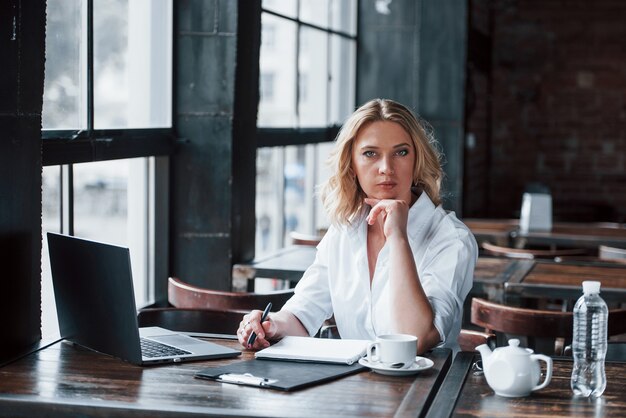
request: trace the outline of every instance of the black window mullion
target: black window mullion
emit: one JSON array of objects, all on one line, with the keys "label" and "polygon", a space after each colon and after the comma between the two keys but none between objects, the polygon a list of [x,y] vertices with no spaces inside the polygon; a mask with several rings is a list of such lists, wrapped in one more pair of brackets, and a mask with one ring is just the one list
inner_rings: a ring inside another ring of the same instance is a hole
[{"label": "black window mullion", "polygon": [[90,136],[86,131],[75,132],[61,131],[43,131],[43,166],[53,165],[100,161],[115,159],[143,157],[162,155],[168,155],[173,152],[175,144],[173,130],[169,128],[159,129],[109,130],[93,130]]},{"label": "black window mullion", "polygon": [[93,34],[93,0],[87,0],[87,32],[86,36],[87,48],[87,130],[90,134],[94,128],[94,71],[93,48],[94,39]]},{"label": "black window mullion", "polygon": [[257,128],[257,147],[267,147],[311,144],[315,143],[332,142],[336,137],[340,128],[337,124],[329,127],[313,128]]},{"label": "black window mullion", "polygon": [[63,164],[59,166],[60,170],[60,232],[65,234],[74,235],[74,201],[73,178],[73,165],[70,163],[65,171]]},{"label": "black window mullion", "polygon": [[[295,54],[295,104],[296,126],[300,126],[300,72],[299,68],[300,56],[301,26],[298,19],[296,26]],[[296,16],[300,17],[300,0],[296,4]]]},{"label": "black window mullion", "polygon": [[[302,21],[298,18],[294,18],[280,13],[276,12],[270,10],[262,9],[262,12],[284,19],[294,22],[299,26],[302,26],[334,34],[349,39],[356,40],[357,37],[346,32],[340,31],[335,30],[330,28],[325,28],[321,26],[314,24]],[[299,13],[296,15],[299,16]]]}]

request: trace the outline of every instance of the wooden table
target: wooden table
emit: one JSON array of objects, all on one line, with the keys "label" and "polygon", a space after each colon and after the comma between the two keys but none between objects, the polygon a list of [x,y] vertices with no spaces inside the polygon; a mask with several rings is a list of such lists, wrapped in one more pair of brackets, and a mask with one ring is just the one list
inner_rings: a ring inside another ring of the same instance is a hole
[{"label": "wooden table", "polygon": [[568,248],[578,248],[597,249],[599,245],[603,245],[626,248],[626,228],[625,224],[609,223],[569,223],[559,222],[553,224],[551,231],[542,232],[532,231],[525,233],[519,232],[519,219],[473,219],[469,218],[462,220],[470,229],[479,242],[488,241],[503,246],[516,246],[520,248],[526,245],[538,245],[553,246]]},{"label": "wooden table", "polygon": [[[174,365],[140,367],[63,342],[54,345],[0,368],[0,416],[23,417],[45,416],[152,417],[243,416],[343,416],[419,416],[426,412],[451,363],[451,350],[438,348],[427,355],[436,363],[433,368],[413,376],[399,377],[385,376],[366,371],[330,382],[293,392],[283,392],[196,379],[193,374],[204,368],[253,358],[253,352],[245,351],[238,359],[204,361]],[[234,347],[239,346],[235,340],[213,339],[216,343]]]},{"label": "wooden table", "polygon": [[626,363],[606,363],[606,372],[608,381],[607,388],[602,396],[596,400],[575,397],[570,387],[570,379],[573,362],[567,359],[554,359],[553,374],[550,384],[544,389],[533,392],[530,396],[521,398],[507,398],[496,395],[486,382],[484,375],[476,375],[471,370],[472,364],[481,357],[474,353],[462,352],[457,355],[446,378],[426,416],[439,418],[444,417],[476,416],[499,417],[623,417],[626,409]]},{"label": "wooden table", "polygon": [[602,282],[601,295],[605,301],[620,302],[626,302],[626,265],[622,264],[597,262],[593,263],[575,262],[556,262],[545,260],[536,260],[524,275],[511,276],[505,283],[505,299],[509,300],[513,298],[525,297],[530,298],[551,298],[576,300],[582,293],[582,282],[586,280],[593,280]]},{"label": "wooden table", "polygon": [[[487,295],[488,299],[501,303],[513,303],[521,297],[538,298],[577,299],[581,293],[583,280],[597,280],[602,282],[602,296],[606,301],[626,302],[626,264],[598,262],[580,262],[574,261],[556,262],[549,260],[530,260],[480,256],[475,267],[472,295]],[[248,278],[249,288],[254,286],[254,277],[265,277],[289,280],[292,286],[298,283],[304,272],[314,260],[316,251],[315,247],[307,246],[289,246],[272,255],[251,264],[248,268],[252,268],[254,272]]]},{"label": "wooden table", "polygon": [[461,221],[471,230],[479,244],[485,241],[502,246],[508,247],[512,245],[512,232],[519,230],[519,220],[515,219],[476,219],[466,218]]},{"label": "wooden table", "polygon": [[[291,286],[295,286],[309,266],[313,263],[316,253],[316,248],[311,246],[293,245],[279,250],[275,253],[246,265],[242,264],[237,265],[233,268],[246,272],[249,292],[254,290],[254,279],[258,277],[288,280]],[[504,283],[513,277],[522,276],[534,265],[534,261],[487,257],[480,257],[475,268],[474,284],[479,292],[485,292],[497,299],[503,299]]]},{"label": "wooden table", "polygon": [[473,287],[468,300],[474,295],[481,295],[486,294],[488,299],[500,303],[504,303],[505,299],[506,284],[510,281],[519,281],[535,266],[535,261],[522,259],[513,259],[497,257],[479,257],[475,267]]},{"label": "wooden table", "polygon": [[300,279],[307,268],[314,262],[317,249],[313,246],[303,245],[292,245],[281,249],[274,253],[254,261],[249,264],[239,264],[234,266],[233,269],[245,272],[248,280],[248,291],[254,291],[254,278],[272,278],[290,281],[290,287],[294,287]]},{"label": "wooden table", "polygon": [[518,231],[513,231],[512,238],[527,245],[551,245],[559,247],[578,248],[585,248],[595,250],[601,245],[622,248],[626,248],[626,228],[622,227],[608,227],[603,224],[590,224],[558,223],[553,225],[552,230],[544,232],[532,231],[525,233]]}]

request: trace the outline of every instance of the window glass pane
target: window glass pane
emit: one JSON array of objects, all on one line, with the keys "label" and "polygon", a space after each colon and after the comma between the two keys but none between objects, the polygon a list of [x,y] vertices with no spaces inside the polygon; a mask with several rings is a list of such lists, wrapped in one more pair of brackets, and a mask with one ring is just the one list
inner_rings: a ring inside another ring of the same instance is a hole
[{"label": "window glass pane", "polygon": [[74,165],[74,230],[76,236],[128,247],[130,248],[136,302],[138,307],[145,305],[152,298],[148,289],[148,227],[150,218],[149,213],[148,158],[117,160]]},{"label": "window glass pane", "polygon": [[283,192],[282,194],[284,180],[282,171],[284,148],[278,147],[271,148],[260,148],[257,153],[256,200],[256,231],[255,256],[258,258],[273,251],[282,246],[283,228]]},{"label": "window glass pane", "polygon": [[[258,127],[289,127],[320,128],[341,124],[354,109],[356,50],[356,41],[318,29],[301,25],[296,29],[293,22],[264,13],[262,17],[263,35],[261,50],[261,72],[260,76],[261,102],[259,108]],[[316,187],[328,178],[329,172],[326,162],[334,143],[324,143],[259,149],[257,156],[257,185],[256,208],[257,213],[256,256],[260,257],[290,243],[290,230],[312,235],[328,228],[329,222],[321,203],[315,193]],[[304,22],[356,35],[356,0],[300,0],[299,18]],[[281,86],[297,86],[297,91],[289,91],[287,97],[277,93]],[[291,65],[297,63],[298,74],[291,74]],[[298,49],[292,47],[291,39],[299,39]],[[279,26],[294,27],[288,32],[281,30]],[[290,41],[288,49],[278,45]],[[297,94],[297,107],[292,99]],[[264,6],[272,2],[264,1]],[[290,112],[297,108],[296,114]],[[299,30],[298,36],[293,35]]]},{"label": "window glass pane", "polygon": [[336,35],[331,35],[330,82],[330,96],[329,105],[330,113],[329,117],[331,125],[341,125],[354,109],[355,85],[356,61],[356,42]]},{"label": "window glass pane", "polygon": [[262,0],[262,8],[268,10],[293,18],[297,18],[297,4],[298,0]]},{"label": "window glass pane", "polygon": [[327,115],[328,107],[327,98],[328,88],[327,41],[328,37],[327,33],[322,31],[305,27],[301,27],[300,43],[301,41],[299,60],[300,84],[300,93],[299,118],[301,127],[320,127],[327,126],[328,117]]},{"label": "window glass pane", "polygon": [[306,232],[310,230],[309,219],[307,215],[311,202],[311,191],[307,187],[306,152],[306,146],[287,146],[285,149],[285,157],[283,174],[284,176],[284,200],[283,204],[285,209],[284,218],[284,241],[288,244],[288,235],[290,231]]},{"label": "window glass pane", "polygon": [[295,23],[264,13],[262,17],[262,27],[271,27],[274,35],[268,44],[262,39],[260,55],[260,80],[261,98],[258,110],[258,125],[266,127],[296,127],[296,95],[295,88],[296,84],[295,45],[297,27]]},{"label": "window glass pane", "polygon": [[52,339],[58,337],[59,331],[51,276],[46,232],[61,232],[61,214],[60,210],[61,206],[61,172],[59,166],[43,167],[42,180],[42,250],[41,261],[42,277],[41,282],[42,288],[41,292],[42,296],[41,318],[42,324],[41,330],[43,339]]},{"label": "window glass pane", "polygon": [[172,9],[171,0],[101,0],[94,2],[94,124],[97,129],[171,127]]},{"label": "window glass pane", "polygon": [[346,32],[351,35],[356,35],[356,0],[330,0],[330,25],[331,29],[339,31]]},{"label": "window glass pane", "polygon": [[[328,159],[331,152],[334,147],[334,142],[329,142],[325,143],[320,143],[315,145],[315,160],[310,163],[314,166],[314,188],[326,181],[330,176],[331,172],[328,163]],[[317,194],[314,199],[314,205],[315,209],[313,214],[314,218],[312,222],[314,227],[312,232],[318,233],[321,231],[326,231],[331,223]]]},{"label": "window glass pane", "polygon": [[48,0],[47,5],[46,28],[46,55],[42,123],[43,129],[82,129],[86,127],[85,58],[86,47],[83,43],[83,8],[84,2],[80,0]]},{"label": "window glass pane", "polygon": [[256,224],[256,257],[259,258],[290,243],[289,232],[294,231],[307,234],[315,234],[321,229],[328,229],[328,220],[315,189],[316,185],[320,184],[328,178],[329,172],[326,162],[333,143],[265,148],[258,149],[257,159]]},{"label": "window glass pane", "polygon": [[328,4],[329,0],[301,0],[300,9],[300,20],[307,23],[315,24],[324,28],[328,28]]}]

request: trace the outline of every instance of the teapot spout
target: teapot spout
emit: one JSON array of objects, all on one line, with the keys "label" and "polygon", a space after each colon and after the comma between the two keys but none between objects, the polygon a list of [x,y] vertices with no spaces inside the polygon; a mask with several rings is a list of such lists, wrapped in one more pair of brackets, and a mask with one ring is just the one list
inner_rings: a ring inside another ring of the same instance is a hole
[{"label": "teapot spout", "polygon": [[492,355],[492,351],[487,344],[483,344],[476,347],[476,350],[481,354],[481,358],[483,363],[483,367],[485,366],[486,362],[491,355]]}]

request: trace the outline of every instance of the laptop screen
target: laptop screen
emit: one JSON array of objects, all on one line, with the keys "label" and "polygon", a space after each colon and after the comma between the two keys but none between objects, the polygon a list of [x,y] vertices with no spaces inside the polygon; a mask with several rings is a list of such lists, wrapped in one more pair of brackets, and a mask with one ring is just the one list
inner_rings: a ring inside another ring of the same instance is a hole
[{"label": "laptop screen", "polygon": [[141,362],[141,354],[134,296],[129,249],[70,236],[48,233],[50,260],[61,337],[89,348],[137,363]]}]

